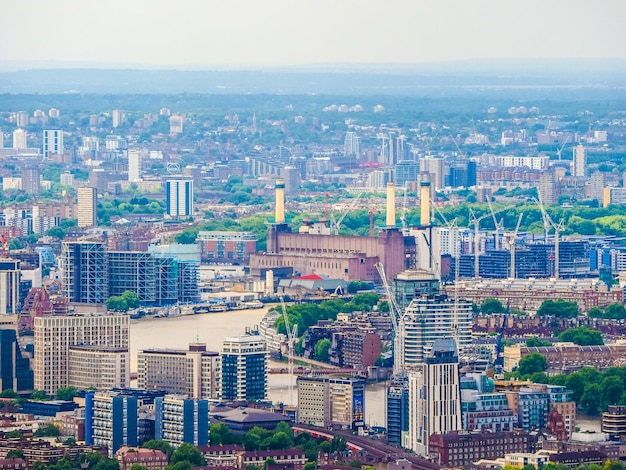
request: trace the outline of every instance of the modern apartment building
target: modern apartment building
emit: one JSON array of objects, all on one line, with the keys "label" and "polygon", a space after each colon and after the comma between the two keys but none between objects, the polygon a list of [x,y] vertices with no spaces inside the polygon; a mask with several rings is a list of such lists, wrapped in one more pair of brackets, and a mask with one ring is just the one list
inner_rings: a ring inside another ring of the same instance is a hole
[{"label": "modern apartment building", "polygon": [[413,299],[406,309],[402,320],[404,332],[404,359],[406,368],[411,368],[422,364],[428,356],[434,342],[439,339],[453,337],[458,343],[459,350],[471,344],[472,318],[471,302],[463,298],[457,299],[443,295],[433,295]]},{"label": "modern apartment building", "polygon": [[166,198],[166,214],[174,218],[181,217],[183,218],[192,217],[194,213],[193,196],[193,179],[169,179],[165,182]]},{"label": "modern apartment building", "polygon": [[237,337],[226,338],[223,343],[222,358],[222,400],[264,400],[267,395],[267,370],[269,354],[265,340],[260,335],[244,335]]},{"label": "modern apartment building", "polygon": [[77,345],[68,347],[68,384],[75,387],[79,390],[93,389],[98,390],[106,390],[130,387],[130,355],[128,347],[114,347],[83,345]]},{"label": "modern apartment building", "polygon": [[43,131],[43,159],[46,160],[50,158],[50,155],[62,155],[64,150],[63,139],[63,130],[50,130],[48,129]]},{"label": "modern apartment building", "polygon": [[110,459],[122,446],[138,446],[138,414],[139,402],[137,397],[109,391],[110,392],[90,392],[86,394],[85,409],[85,441],[87,445],[107,446]]},{"label": "modern apartment building", "polygon": [[409,373],[409,427],[407,447],[419,454],[425,456],[429,456],[429,437],[433,434],[445,434],[451,431],[462,430],[460,385],[459,374],[459,363],[455,340],[449,338],[436,340],[421,365]]},{"label": "modern apartment building", "polygon": [[0,315],[17,315],[21,310],[20,300],[21,262],[19,260],[4,258],[0,258]]},{"label": "modern apartment building", "polygon": [[192,399],[219,400],[222,392],[222,362],[219,353],[206,350],[206,344],[194,343],[189,345],[189,350],[169,350],[151,349],[140,351],[137,357],[138,385],[139,389],[154,390],[163,390],[173,394],[184,395]]},{"label": "modern apartment building", "polygon": [[70,386],[70,348],[79,345],[85,346],[104,347],[104,352],[109,348],[129,349],[129,315],[73,315],[71,316],[51,316],[35,317],[34,322],[34,339],[35,349],[33,363],[35,389],[43,390],[50,394],[55,394],[58,388]]},{"label": "modern apartment building", "polygon": [[235,232],[213,231],[199,231],[196,242],[200,247],[201,259],[205,261],[216,262],[225,262],[232,263],[236,262],[248,264],[251,254],[256,252],[256,246],[257,238],[252,232]]},{"label": "modern apartment building", "polygon": [[177,395],[167,395],[155,399],[155,439],[168,441],[173,447],[178,447],[184,443],[188,443],[197,446],[206,446],[209,441],[209,407],[208,400],[201,400],[189,399],[185,396]]},{"label": "modern apartment building", "polygon": [[70,241],[62,243],[61,262],[63,273],[63,294],[70,302],[100,304],[105,303],[109,296],[108,285],[108,257],[105,243],[89,241]]},{"label": "modern apartment building", "polygon": [[89,227],[97,225],[97,189],[94,187],[84,187],[77,190],[78,198],[77,212],[78,220],[78,227]]},{"label": "modern apartment building", "polygon": [[297,380],[298,394],[298,423],[324,427],[330,426],[340,429],[353,429],[364,426],[364,387],[365,383],[363,379],[351,377],[325,377],[299,376]]}]

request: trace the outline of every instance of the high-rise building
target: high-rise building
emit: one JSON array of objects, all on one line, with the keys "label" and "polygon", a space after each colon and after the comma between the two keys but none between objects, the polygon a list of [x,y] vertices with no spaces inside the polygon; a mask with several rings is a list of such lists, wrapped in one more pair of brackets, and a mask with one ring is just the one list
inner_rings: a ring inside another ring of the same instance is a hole
[{"label": "high-rise building", "polygon": [[344,156],[354,156],[358,158],[360,155],[361,148],[360,143],[360,137],[354,132],[349,131],[345,133],[344,144]]},{"label": "high-rise building", "polygon": [[73,186],[74,184],[74,174],[73,174],[68,171],[66,171],[60,175],[60,184],[62,185]]},{"label": "high-rise building", "polygon": [[27,149],[27,132],[21,128],[17,128],[13,133],[13,149]]},{"label": "high-rise building", "polygon": [[108,260],[106,246],[104,242],[78,241],[64,241],[62,245],[61,262],[63,273],[63,295],[71,302],[100,304],[105,303],[109,296],[108,291]]},{"label": "high-rise building", "polygon": [[48,116],[51,118],[55,118],[53,119],[59,118],[60,114],[60,111],[56,108],[50,108],[48,112]]},{"label": "high-rise building", "polygon": [[179,134],[183,132],[183,129],[184,117],[178,114],[174,114],[176,115],[172,115],[169,119],[170,125],[170,135],[174,135]]},{"label": "high-rise building", "polygon": [[[66,387],[70,384],[69,369],[70,347],[85,346],[104,347],[103,352],[109,348],[129,349],[129,315],[80,315],[64,316],[48,315],[34,318],[34,336],[35,350],[33,364],[35,389],[43,390],[50,394],[55,394],[59,388]],[[73,357],[79,356],[77,352]],[[127,362],[127,368],[131,366]]]},{"label": "high-rise building", "polygon": [[18,111],[16,114],[16,123],[17,127],[23,127],[28,126],[29,122],[29,118],[28,113],[27,111]]},{"label": "high-rise building", "polygon": [[113,110],[112,113],[112,128],[116,128],[123,124],[125,120],[125,115],[123,111],[119,110]]},{"label": "high-rise building", "polygon": [[581,144],[580,144],[573,148],[572,175],[578,177],[586,177],[586,164],[587,166],[586,157],[586,152],[585,147]]},{"label": "high-rise building", "polygon": [[0,128],[0,148],[4,148],[4,134],[2,130]]},{"label": "high-rise building", "polygon": [[269,355],[266,342],[260,335],[244,335],[237,337],[226,338],[223,343],[222,360],[222,400],[262,400],[266,398],[267,392],[267,368]]},{"label": "high-rise building", "polygon": [[40,194],[41,184],[41,176],[40,169],[35,166],[30,166],[22,169],[22,190],[29,194],[36,195]]},{"label": "high-rise building", "polygon": [[409,373],[409,422],[408,447],[419,454],[425,456],[429,456],[429,437],[433,434],[443,434],[462,429],[458,354],[455,341],[451,338],[436,340],[423,363]]},{"label": "high-rise building", "polygon": [[0,315],[17,315],[20,311],[21,307],[20,302],[21,261],[13,259],[0,258]]},{"label": "high-rise building", "polygon": [[338,429],[355,429],[364,425],[364,379],[352,377],[319,377],[299,376],[297,380],[298,394],[298,423],[326,427],[331,426]]},{"label": "high-rise building", "polygon": [[107,255],[108,260],[108,292],[109,296],[121,296],[126,291],[131,291],[136,293],[141,304],[154,304],[156,300],[157,277],[156,260],[149,252],[129,251],[109,251]]},{"label": "high-rise building", "polygon": [[3,390],[11,389],[17,392],[31,391],[34,389],[33,376],[33,372],[30,367],[30,362],[28,358],[22,355],[19,343],[17,337],[17,331],[16,326],[17,316],[4,316],[0,325],[0,385]]},{"label": "high-rise building", "polygon": [[433,344],[437,340],[453,336],[461,349],[471,344],[472,318],[472,311],[471,302],[465,299],[457,299],[442,295],[416,297],[406,308],[402,321],[402,328],[404,332],[404,354],[405,366],[410,369],[423,363],[428,356]]},{"label": "high-rise building", "polygon": [[193,180],[189,179],[170,179],[165,182],[166,196],[166,213],[171,217],[192,217],[194,212],[193,199]]},{"label": "high-rise building", "polygon": [[78,216],[78,227],[89,227],[97,225],[97,189],[94,187],[84,187],[82,188],[78,188],[78,206],[77,210]]},{"label": "high-rise building", "polygon": [[550,171],[544,171],[540,173],[538,184],[538,190],[541,196],[541,198],[544,204],[555,204],[558,199],[558,194],[556,182],[554,173]]},{"label": "high-rise building", "polygon": [[49,159],[50,155],[62,155],[64,150],[63,139],[63,130],[43,130],[43,156],[44,160]]},{"label": "high-rise building", "polygon": [[221,362],[221,357],[218,352],[206,351],[206,344],[192,343],[187,351],[181,350],[149,349],[138,352],[137,360],[137,384],[140,389],[153,390],[163,390],[169,393],[183,395],[196,399],[202,399],[219,400],[222,392],[221,375],[222,371]]},{"label": "high-rise building", "polygon": [[387,443],[401,447],[402,445],[402,435],[409,430],[409,395],[408,382],[405,378],[401,378],[392,382],[387,390]]},{"label": "high-rise building", "polygon": [[110,458],[123,446],[138,446],[138,414],[139,402],[137,397],[124,395],[118,392],[88,392],[85,397],[85,441],[87,445],[107,446]]},{"label": "high-rise building", "polygon": [[68,384],[80,390],[94,389],[99,390],[108,390],[116,388],[125,388],[130,386],[130,353],[127,347],[119,348],[115,347],[84,345],[69,346],[68,353]]},{"label": "high-rise building", "polygon": [[141,154],[139,150],[128,150],[128,181],[133,182],[140,181],[140,172],[141,158]]},{"label": "high-rise building", "polygon": [[155,439],[168,441],[173,447],[178,447],[184,443],[188,443],[197,446],[206,446],[209,441],[209,411],[208,400],[189,399],[185,396],[177,395],[166,395],[155,399]]}]

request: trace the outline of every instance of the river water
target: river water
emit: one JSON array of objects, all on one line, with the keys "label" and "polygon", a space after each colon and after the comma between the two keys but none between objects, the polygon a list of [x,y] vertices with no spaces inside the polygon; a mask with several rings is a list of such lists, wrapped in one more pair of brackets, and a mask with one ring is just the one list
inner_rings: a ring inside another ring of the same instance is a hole
[{"label": "river water", "polygon": [[[168,349],[187,349],[190,343],[197,342],[207,344],[207,350],[221,351],[223,340],[228,337],[236,336],[245,333],[246,328],[253,329],[260,321],[271,305],[260,309],[240,310],[181,316],[168,318],[159,318],[145,317],[139,320],[131,320],[130,331],[130,344],[131,370],[136,371],[138,351],[151,348]],[[367,384],[365,394],[365,418],[366,424],[385,427],[385,384]],[[295,387],[295,377],[288,374],[270,374],[268,380],[268,398],[275,403],[297,404],[297,391]],[[284,367],[284,363],[280,365],[272,361],[269,367]]]}]

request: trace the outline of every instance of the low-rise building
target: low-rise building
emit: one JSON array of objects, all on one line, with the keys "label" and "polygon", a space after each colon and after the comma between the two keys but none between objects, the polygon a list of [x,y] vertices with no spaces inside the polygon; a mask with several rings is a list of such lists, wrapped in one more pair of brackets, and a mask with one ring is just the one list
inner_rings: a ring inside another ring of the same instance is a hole
[{"label": "low-rise building", "polygon": [[120,470],[129,470],[135,464],[139,465],[149,470],[163,470],[169,465],[169,459],[165,453],[160,450],[137,447],[122,446],[115,454],[115,457],[119,463]]}]

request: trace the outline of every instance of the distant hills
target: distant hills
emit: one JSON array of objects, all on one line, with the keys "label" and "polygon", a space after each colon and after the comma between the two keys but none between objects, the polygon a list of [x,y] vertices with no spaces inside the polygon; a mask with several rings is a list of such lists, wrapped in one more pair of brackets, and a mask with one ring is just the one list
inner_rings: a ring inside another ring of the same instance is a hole
[{"label": "distant hills", "polygon": [[208,94],[321,94],[362,95],[367,94],[422,95],[436,88],[545,88],[554,87],[619,88],[626,87],[626,60],[610,59],[527,59],[529,60],[465,61],[401,65],[397,64],[322,64],[289,68],[270,68],[251,70],[198,69],[178,70],[167,68],[134,67],[129,69],[127,64],[89,64],[0,62],[0,93],[81,93],[116,94],[152,93],[157,94],[193,93]]}]

